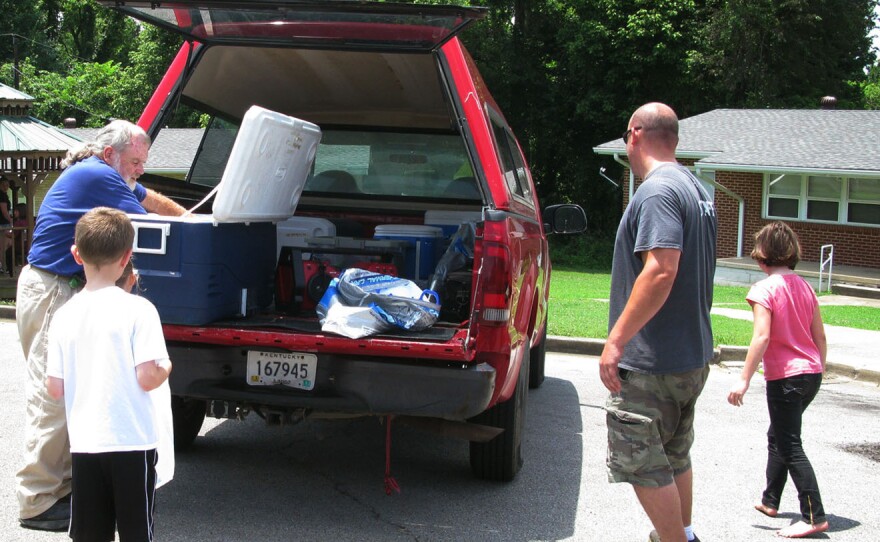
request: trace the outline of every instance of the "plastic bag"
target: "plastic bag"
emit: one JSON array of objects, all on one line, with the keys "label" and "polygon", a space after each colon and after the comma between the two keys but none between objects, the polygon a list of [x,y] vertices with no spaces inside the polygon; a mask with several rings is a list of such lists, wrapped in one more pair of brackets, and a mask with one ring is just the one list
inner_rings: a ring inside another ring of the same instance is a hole
[{"label": "plastic bag", "polygon": [[316,309],[323,331],[336,333],[352,338],[358,338],[383,332],[395,328],[418,331],[433,325],[439,316],[440,306],[437,294],[429,290],[424,291],[413,282],[407,279],[380,274],[357,268],[349,268],[340,276],[332,280]]},{"label": "plastic bag", "polygon": [[447,277],[449,273],[464,268],[473,257],[476,225],[472,222],[466,222],[461,224],[459,228],[453,236],[447,249],[436,266],[430,282],[429,289],[435,292],[441,292]]}]

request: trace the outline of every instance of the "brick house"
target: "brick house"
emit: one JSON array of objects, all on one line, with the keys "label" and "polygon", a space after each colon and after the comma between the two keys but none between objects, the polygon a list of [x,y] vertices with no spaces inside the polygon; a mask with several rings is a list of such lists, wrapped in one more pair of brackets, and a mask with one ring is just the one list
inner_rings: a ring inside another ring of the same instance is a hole
[{"label": "brick house", "polygon": [[[880,111],[832,110],[746,110],[718,109],[680,121],[677,159],[693,170],[714,196],[719,225],[718,259],[749,256],[754,233],[771,220],[784,220],[798,233],[802,247],[802,258],[806,261],[819,261],[821,246],[834,245],[834,264],[880,268],[880,143],[876,140],[880,130]],[[623,202],[625,207],[640,181],[628,168],[625,145],[621,138],[593,148],[597,154],[611,156],[624,167]]]}]

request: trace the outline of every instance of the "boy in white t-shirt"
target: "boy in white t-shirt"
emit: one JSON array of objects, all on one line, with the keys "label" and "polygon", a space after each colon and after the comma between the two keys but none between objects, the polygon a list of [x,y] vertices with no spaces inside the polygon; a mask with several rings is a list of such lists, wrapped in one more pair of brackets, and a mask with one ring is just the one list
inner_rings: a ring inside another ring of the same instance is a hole
[{"label": "boy in white t-shirt", "polygon": [[129,218],[121,211],[100,206],[85,214],[77,223],[72,251],[75,260],[85,267],[86,287],[58,311],[50,325],[47,370],[47,385],[50,395],[58,400],[64,397],[73,465],[70,537],[74,540],[113,540],[117,528],[122,542],[152,541],[154,496],[156,477],[157,448],[163,429],[157,421],[156,409],[149,393],[167,380],[171,368],[157,311],[147,299],[129,294],[115,285],[131,257],[134,231]]}]

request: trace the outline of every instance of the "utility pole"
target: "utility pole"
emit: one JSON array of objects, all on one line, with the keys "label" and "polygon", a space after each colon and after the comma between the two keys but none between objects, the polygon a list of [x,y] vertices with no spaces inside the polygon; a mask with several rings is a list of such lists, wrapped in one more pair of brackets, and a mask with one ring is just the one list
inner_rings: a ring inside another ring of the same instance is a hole
[{"label": "utility pole", "polygon": [[19,77],[18,48],[17,35],[13,34],[13,85],[16,90],[19,90],[19,85],[20,81]]}]

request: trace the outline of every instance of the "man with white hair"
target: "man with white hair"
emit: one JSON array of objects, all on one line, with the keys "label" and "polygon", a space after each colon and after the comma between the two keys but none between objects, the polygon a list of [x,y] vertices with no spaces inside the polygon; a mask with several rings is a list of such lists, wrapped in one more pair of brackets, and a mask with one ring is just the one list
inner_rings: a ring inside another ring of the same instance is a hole
[{"label": "man with white hair", "polygon": [[136,214],[154,213],[172,216],[182,215],[186,210],[168,198],[142,186],[136,181],[143,173],[151,142],[144,130],[129,121],[116,120],[104,127],[92,142],[70,152],[62,164],[65,169],[48,192],[39,209],[28,260],[19,278],[16,302],[16,317],[28,371],[25,441],[25,464],[17,474],[20,523],[23,527],[41,530],[67,530],[70,517],[71,463],[64,404],[51,398],[45,386],[47,332],[53,316],[84,284],[83,268],[74,261],[71,251],[76,222],[93,207],[105,206]]}]

